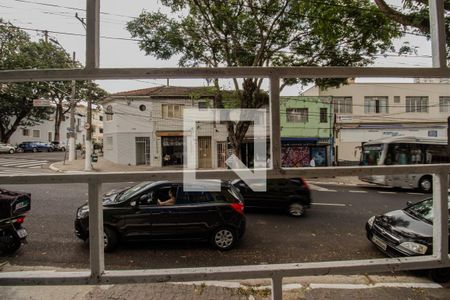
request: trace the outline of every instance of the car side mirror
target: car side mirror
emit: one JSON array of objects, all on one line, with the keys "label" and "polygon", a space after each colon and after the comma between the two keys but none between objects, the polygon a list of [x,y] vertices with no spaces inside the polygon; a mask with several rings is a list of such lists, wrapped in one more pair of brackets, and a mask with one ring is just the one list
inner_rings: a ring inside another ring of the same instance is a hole
[{"label": "car side mirror", "polygon": [[406,203],[407,207],[409,207],[413,205],[413,202],[411,201],[407,201]]}]

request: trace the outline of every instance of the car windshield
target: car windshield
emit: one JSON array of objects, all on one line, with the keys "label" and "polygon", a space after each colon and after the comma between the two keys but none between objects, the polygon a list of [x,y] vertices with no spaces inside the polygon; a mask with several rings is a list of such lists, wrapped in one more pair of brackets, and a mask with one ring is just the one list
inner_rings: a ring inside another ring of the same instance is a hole
[{"label": "car windshield", "polygon": [[[405,209],[408,213],[426,221],[431,222],[433,221],[433,199],[431,198],[429,199],[428,199],[413,205]],[[450,205],[450,197],[448,198],[449,202],[449,207]],[[450,218],[449,216],[449,220],[450,222]]]},{"label": "car windshield", "polygon": [[142,191],[148,187],[152,182],[148,181],[147,182],[143,182],[136,185],[122,192],[119,197],[115,198],[117,199],[117,202],[121,202],[130,198],[134,196]]}]

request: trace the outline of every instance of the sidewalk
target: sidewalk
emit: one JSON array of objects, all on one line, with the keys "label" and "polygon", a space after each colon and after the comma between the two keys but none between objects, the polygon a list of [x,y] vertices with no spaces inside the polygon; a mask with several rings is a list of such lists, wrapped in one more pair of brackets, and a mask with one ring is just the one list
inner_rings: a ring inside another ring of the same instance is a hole
[{"label": "sidewalk", "polygon": [[[126,299],[140,300],[199,299],[217,300],[224,299],[271,299],[270,281],[261,280],[257,281],[222,281],[171,283],[139,284],[80,286],[22,286],[0,287],[0,299],[34,299],[38,300],[55,299],[89,300]],[[425,282],[410,282],[408,277],[358,276],[321,276],[319,277],[299,277],[285,280],[283,286],[283,299],[373,299],[397,300],[402,299],[450,299],[450,288],[433,283]]]},{"label": "sidewalk", "polygon": [[[169,170],[174,169],[178,170],[182,168],[182,166],[160,167],[155,167],[144,165],[137,166],[117,164],[107,160],[102,157],[98,157],[98,162],[92,164],[93,168],[91,172],[124,172],[147,171]],[[353,186],[362,185],[369,185],[371,184],[361,181],[355,176],[343,176],[341,177],[330,177],[310,178],[306,178],[308,182],[315,184],[329,184]],[[56,172],[65,172],[69,173],[74,172],[84,172],[85,164],[84,159],[79,159],[72,162],[57,162],[50,165],[49,168]]]}]

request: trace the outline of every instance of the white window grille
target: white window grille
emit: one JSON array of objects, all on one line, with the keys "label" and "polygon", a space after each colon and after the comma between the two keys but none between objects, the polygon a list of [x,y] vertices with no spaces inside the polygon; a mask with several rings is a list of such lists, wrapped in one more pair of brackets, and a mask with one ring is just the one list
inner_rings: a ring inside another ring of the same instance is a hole
[{"label": "white window grille", "polygon": [[388,113],[388,98],[387,96],[379,97],[370,97],[366,96],[364,100],[365,100],[364,107],[365,113]]}]

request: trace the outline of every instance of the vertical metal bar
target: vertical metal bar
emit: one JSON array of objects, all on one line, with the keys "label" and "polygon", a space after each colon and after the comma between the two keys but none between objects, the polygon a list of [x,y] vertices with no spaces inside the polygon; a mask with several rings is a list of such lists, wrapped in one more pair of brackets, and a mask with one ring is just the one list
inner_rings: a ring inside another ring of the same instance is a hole
[{"label": "vertical metal bar", "polygon": [[90,258],[91,278],[99,278],[103,274],[104,270],[104,249],[103,226],[103,208],[101,198],[101,186],[102,184],[95,180],[91,180],[88,184],[89,212],[89,232],[90,254]]},{"label": "vertical metal bar", "polygon": [[272,151],[271,156],[271,160],[273,164],[273,170],[278,170],[282,167],[281,158],[281,136],[280,113],[280,76],[270,76],[270,93],[271,107],[270,105],[271,113],[271,145]]},{"label": "vertical metal bar", "polygon": [[281,276],[275,275],[274,275],[271,280],[272,282],[272,300],[282,300],[283,297],[282,292],[282,283],[283,279]]},{"label": "vertical metal bar", "polygon": [[447,66],[446,61],[446,35],[445,31],[444,0],[436,0],[432,1],[429,1],[430,21],[430,31],[432,51],[432,55],[433,67],[439,68],[443,68]]},{"label": "vertical metal bar", "polygon": [[100,0],[86,0],[86,35],[86,69],[94,69],[99,67],[99,49],[100,27]]},{"label": "vertical metal bar", "polygon": [[448,262],[448,186],[449,188],[448,179],[449,181],[448,171],[444,171],[434,175],[433,186],[433,255],[437,257],[442,262]]}]

